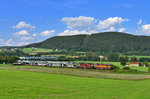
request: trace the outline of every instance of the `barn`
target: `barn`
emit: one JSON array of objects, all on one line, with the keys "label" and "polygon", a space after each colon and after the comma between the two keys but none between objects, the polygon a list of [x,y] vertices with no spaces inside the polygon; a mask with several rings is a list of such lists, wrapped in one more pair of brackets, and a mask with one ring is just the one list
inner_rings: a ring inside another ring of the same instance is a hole
[{"label": "barn", "polygon": [[142,64],[139,62],[131,62],[128,64],[125,65],[127,66],[131,66],[138,67]]}]

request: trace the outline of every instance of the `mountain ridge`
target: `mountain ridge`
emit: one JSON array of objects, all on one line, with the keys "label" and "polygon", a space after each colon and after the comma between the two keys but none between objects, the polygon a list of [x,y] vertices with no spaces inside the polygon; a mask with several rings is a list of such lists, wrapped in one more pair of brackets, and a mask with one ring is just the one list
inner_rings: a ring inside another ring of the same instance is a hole
[{"label": "mountain ridge", "polygon": [[25,47],[35,47],[42,48],[59,49],[73,50],[90,51],[113,51],[117,52],[130,51],[136,51],[140,50],[143,51],[150,50],[150,43],[147,42],[150,42],[150,36],[148,36],[140,35],[142,36],[125,33],[117,32],[103,32],[101,33],[96,33],[89,35],[82,35],[64,36],[58,36],[52,37],[48,39],[38,43],[30,44],[26,46],[22,46]]}]

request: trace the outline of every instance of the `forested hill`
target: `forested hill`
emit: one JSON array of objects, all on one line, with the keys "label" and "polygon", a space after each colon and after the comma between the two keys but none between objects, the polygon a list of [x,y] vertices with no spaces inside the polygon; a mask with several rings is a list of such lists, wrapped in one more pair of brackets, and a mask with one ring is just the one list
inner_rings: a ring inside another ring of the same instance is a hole
[{"label": "forested hill", "polygon": [[123,33],[117,32],[106,32],[102,33],[98,33],[90,35],[84,35],[66,36],[56,36],[48,39],[42,42],[28,45],[24,47],[35,47],[42,48],[59,49],[78,50],[87,51],[112,51],[119,52],[136,51],[145,51],[150,50],[150,36],[140,36]]}]

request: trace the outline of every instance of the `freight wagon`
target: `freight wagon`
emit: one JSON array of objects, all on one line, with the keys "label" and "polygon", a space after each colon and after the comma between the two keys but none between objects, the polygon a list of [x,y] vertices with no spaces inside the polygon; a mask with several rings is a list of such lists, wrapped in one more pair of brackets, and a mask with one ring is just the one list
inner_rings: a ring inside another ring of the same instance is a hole
[{"label": "freight wagon", "polygon": [[92,63],[79,63],[78,66],[80,68],[90,69],[94,69],[94,64]]},{"label": "freight wagon", "polygon": [[105,69],[110,70],[112,66],[113,65],[108,64],[95,64],[94,67],[96,69],[107,70]]}]

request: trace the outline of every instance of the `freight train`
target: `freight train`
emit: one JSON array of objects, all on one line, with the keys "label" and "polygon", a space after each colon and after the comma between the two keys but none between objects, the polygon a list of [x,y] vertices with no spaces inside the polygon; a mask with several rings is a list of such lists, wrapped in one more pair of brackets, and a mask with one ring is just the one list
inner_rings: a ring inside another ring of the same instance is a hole
[{"label": "freight train", "polygon": [[78,64],[74,62],[66,62],[52,61],[38,61],[24,60],[19,60],[15,63],[12,64],[15,65],[27,65],[36,66],[40,66],[55,67],[68,67],[72,68],[76,67],[77,68],[92,69],[109,70],[113,69],[112,68],[112,65],[110,64],[100,64],[86,63],[78,63]]},{"label": "freight train", "polygon": [[112,65],[110,64],[100,64],[86,63],[79,63],[78,66],[78,68],[93,69],[97,69],[106,70],[111,70],[112,69]]}]

